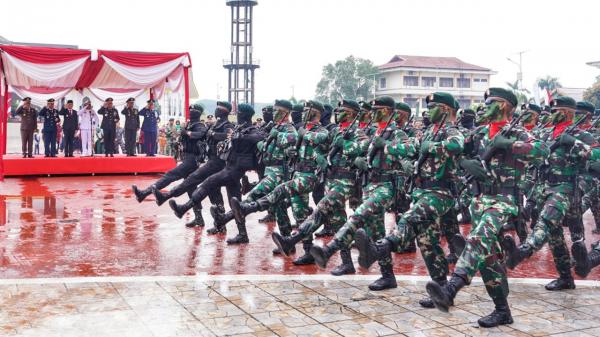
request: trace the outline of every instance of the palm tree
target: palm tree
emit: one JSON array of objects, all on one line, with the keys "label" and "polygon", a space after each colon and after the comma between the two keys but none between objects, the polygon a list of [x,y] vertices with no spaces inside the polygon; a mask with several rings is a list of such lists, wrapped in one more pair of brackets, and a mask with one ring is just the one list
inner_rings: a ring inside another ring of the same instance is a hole
[{"label": "palm tree", "polygon": [[530,99],[528,96],[529,93],[530,95],[530,91],[526,89],[520,89],[519,86],[519,82],[518,80],[513,83],[510,82],[506,82],[507,85],[513,92],[517,97],[518,101],[519,104],[523,104],[530,101]]},{"label": "palm tree", "polygon": [[542,89],[547,88],[553,96],[555,96],[560,93],[559,92],[558,88],[562,88],[562,84],[559,82],[557,77],[553,77],[548,75],[544,78],[540,78],[537,80],[537,84],[540,89]]}]

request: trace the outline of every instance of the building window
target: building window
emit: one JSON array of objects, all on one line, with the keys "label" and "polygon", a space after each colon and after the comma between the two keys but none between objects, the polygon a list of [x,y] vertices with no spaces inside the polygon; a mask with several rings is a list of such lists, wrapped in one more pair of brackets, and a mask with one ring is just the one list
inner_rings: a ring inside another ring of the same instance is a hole
[{"label": "building window", "polygon": [[481,79],[480,79],[482,83],[487,83],[488,81],[489,80],[483,78]]},{"label": "building window", "polygon": [[454,85],[454,79],[452,78],[448,78],[440,77],[439,82],[439,86],[442,87],[453,87]]},{"label": "building window", "polygon": [[471,104],[471,100],[469,99],[458,99],[459,104],[461,108],[466,109],[466,108],[470,108]]},{"label": "building window", "polygon": [[379,88],[381,89],[385,89],[386,87],[386,78],[383,77],[379,79]]},{"label": "building window", "polygon": [[470,88],[471,86],[470,79],[466,78],[461,78],[457,79],[457,87],[460,88]]},{"label": "building window", "polygon": [[474,78],[473,81],[476,82],[486,83],[487,81],[487,79],[481,78],[482,79],[478,78]]},{"label": "building window", "polygon": [[418,86],[418,77],[416,76],[404,76],[403,80],[404,86],[410,86],[414,87]]},{"label": "building window", "polygon": [[417,107],[418,99],[416,98],[404,98],[403,101],[413,109]]},{"label": "building window", "polygon": [[434,87],[435,85],[436,78],[434,77],[422,77],[421,80],[422,86],[425,87]]}]

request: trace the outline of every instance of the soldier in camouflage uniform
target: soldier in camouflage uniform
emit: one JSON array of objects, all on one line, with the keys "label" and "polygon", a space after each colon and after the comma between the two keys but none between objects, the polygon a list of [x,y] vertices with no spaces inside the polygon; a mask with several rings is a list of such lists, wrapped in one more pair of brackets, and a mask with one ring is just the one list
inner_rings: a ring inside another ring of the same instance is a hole
[{"label": "soldier in camouflage uniform", "polygon": [[[480,272],[488,294],[494,301],[495,309],[491,314],[478,320],[480,326],[489,327],[513,323],[507,300],[508,286],[505,269],[502,262],[499,241],[504,225],[517,216],[519,211],[515,192],[529,161],[541,162],[547,151],[544,143],[533,139],[527,131],[515,125],[506,126],[517,104],[517,97],[509,90],[498,88],[489,88],[485,95],[486,111],[482,118],[488,120],[489,124],[481,126],[465,141],[465,153],[473,159],[462,158],[460,162],[461,167],[470,175],[475,196],[471,204],[471,212],[473,226],[467,240],[467,244],[461,255],[450,280],[445,285],[430,281],[425,288],[439,310],[448,311],[457,293],[464,285],[469,284],[476,273]],[[484,160],[486,165],[482,166]]]},{"label": "soldier in camouflage uniform", "polygon": [[[274,122],[274,126],[270,131],[269,135],[266,140],[259,143],[258,147],[261,153],[261,163],[265,166],[264,177],[245,197],[244,202],[253,202],[267,195],[273,191],[275,187],[288,180],[287,164],[285,161],[285,152],[296,144],[297,140],[297,132],[289,118],[293,104],[286,100],[276,100],[272,110],[274,114],[273,118]],[[270,207],[269,210],[273,213],[281,233],[291,234],[291,224],[287,212],[287,207]],[[234,218],[233,212],[229,211],[225,213],[223,208],[216,206],[211,206],[211,214],[214,220],[215,231],[222,231],[226,224]],[[237,240],[229,239],[228,243],[242,243]],[[238,227],[245,227],[245,223],[237,223]],[[274,250],[273,254],[279,254],[280,250]]]},{"label": "soldier in camouflage uniform", "polygon": [[[370,235],[377,239],[385,235],[384,215],[386,210],[392,206],[397,187],[395,183],[395,174],[399,171],[402,159],[414,157],[415,145],[402,129],[397,128],[392,121],[395,114],[395,102],[390,96],[383,96],[371,102],[373,113],[373,121],[379,126],[369,146],[366,157],[357,157],[354,164],[366,177],[366,184],[363,183],[363,202],[340,230],[336,234],[333,240],[324,247],[314,246],[311,253],[320,267],[325,268],[330,257],[337,251],[341,249],[349,249],[354,239],[356,231],[360,228],[366,227]],[[392,263],[385,263],[381,265],[383,275],[392,275]],[[377,281],[371,285],[371,289],[377,289],[381,284]],[[388,288],[394,286],[389,283]]]},{"label": "soldier in camouflage uniform", "polygon": [[[560,96],[551,102],[553,128],[547,130],[541,135],[541,139],[552,144],[544,166],[539,168],[542,172],[541,177],[544,189],[540,203],[541,209],[538,221],[529,235],[525,243],[517,247],[512,237],[506,235],[502,244],[507,256],[507,264],[511,269],[516,267],[520,262],[529,257],[536,251],[540,250],[548,241],[554,258],[555,266],[559,274],[559,278],[546,285],[547,290],[575,289],[575,285],[571,271],[570,255],[564,237],[562,225],[566,217],[572,219],[578,215],[566,214],[576,210],[580,207],[571,207],[573,200],[577,193],[576,188],[576,181],[578,174],[584,170],[586,162],[592,153],[591,146],[594,142],[593,138],[589,133],[576,129],[571,132],[564,132],[572,124],[576,108],[576,103],[572,98]],[[583,237],[575,244],[584,244]],[[578,264],[585,264],[585,261],[577,261]]]},{"label": "soldier in camouflage uniform", "polygon": [[[382,274],[382,278],[370,286],[370,290],[379,290],[395,287],[396,281],[391,269],[391,252],[408,245],[416,239],[432,279],[441,284],[445,284],[448,271],[448,264],[441,246],[441,233],[444,216],[454,208],[454,196],[451,191],[451,181],[457,179],[457,160],[463,149],[464,137],[454,124],[458,105],[453,96],[447,93],[437,92],[426,97],[429,110],[429,117],[432,123],[425,132],[421,141],[419,158],[415,167],[417,171],[414,180],[415,189],[412,193],[412,207],[398,220],[396,229],[389,235],[376,243],[369,241],[367,234],[362,230],[358,231],[356,241],[360,253],[358,262],[367,269],[374,261],[379,260],[380,265],[390,265],[389,272]],[[433,303],[428,299],[424,299],[419,302],[422,306],[433,308]]]},{"label": "soldier in camouflage uniform", "polygon": [[[275,187],[272,192],[254,201],[240,201],[235,198],[231,198],[231,208],[237,223],[243,222],[248,214],[265,210],[271,207],[283,207],[286,199],[292,199],[297,196],[307,196],[319,181],[315,171],[319,168],[326,168],[326,150],[328,134],[327,130],[320,125],[320,119],[323,112],[323,105],[319,102],[311,100],[305,103],[304,119],[305,123],[298,131],[298,139],[295,145],[287,149],[286,154],[287,158],[295,158],[293,167],[295,171],[290,180]],[[310,247],[305,245],[305,255],[296,260],[295,264],[300,265],[314,263],[309,253]],[[299,211],[306,212],[310,211],[307,203]],[[289,236],[289,232],[283,234]]]},{"label": "soldier in camouflage uniform", "polygon": [[[322,173],[326,175],[326,185],[325,196],[320,200],[312,214],[304,221],[297,232],[290,236],[286,236],[280,233],[272,233],[272,237],[277,246],[288,256],[298,242],[303,241],[303,246],[307,247],[312,246],[312,235],[320,226],[329,224],[336,232],[346,221],[346,214],[345,207],[346,201],[353,192],[356,178],[356,171],[352,168],[355,158],[364,154],[368,145],[368,136],[361,130],[354,127],[359,116],[360,105],[355,101],[349,100],[343,100],[339,105],[336,119],[340,126],[330,131],[330,138],[333,138],[332,144],[328,157],[328,168]],[[349,248],[341,250],[342,264],[331,272],[334,276],[355,273]]]},{"label": "soldier in camouflage uniform", "polygon": [[[373,126],[371,122],[372,120],[371,106],[368,102],[360,101],[359,105],[361,109],[360,112],[360,116],[358,124],[358,129],[362,132],[368,137],[372,137],[376,130],[376,126]],[[357,182],[354,186],[353,191],[349,199],[349,206],[354,212],[362,202],[362,185]]]}]

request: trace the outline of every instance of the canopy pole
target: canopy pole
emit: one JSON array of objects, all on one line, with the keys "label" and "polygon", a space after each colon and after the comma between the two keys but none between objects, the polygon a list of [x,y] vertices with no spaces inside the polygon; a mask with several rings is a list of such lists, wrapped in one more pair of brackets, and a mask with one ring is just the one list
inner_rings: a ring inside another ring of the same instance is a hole
[{"label": "canopy pole", "polygon": [[4,181],[4,158],[3,158],[6,153],[7,133],[7,117],[8,91],[8,85],[2,73],[0,80],[2,92],[0,99],[0,149],[0,181]]},{"label": "canopy pole", "polygon": [[185,67],[183,68],[184,74],[184,80],[185,84],[184,93],[184,102],[185,116],[186,120],[189,120],[190,116],[189,105],[190,105],[189,100],[189,67]]}]

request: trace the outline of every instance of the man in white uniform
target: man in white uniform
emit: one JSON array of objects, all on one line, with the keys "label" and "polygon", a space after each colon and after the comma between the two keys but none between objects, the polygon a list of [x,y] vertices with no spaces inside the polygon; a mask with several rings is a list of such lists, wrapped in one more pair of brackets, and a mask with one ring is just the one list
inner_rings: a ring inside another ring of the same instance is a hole
[{"label": "man in white uniform", "polygon": [[82,148],[81,156],[93,156],[93,134],[99,122],[99,118],[95,111],[92,108],[90,101],[84,101],[84,106],[78,113],[79,126]]}]

